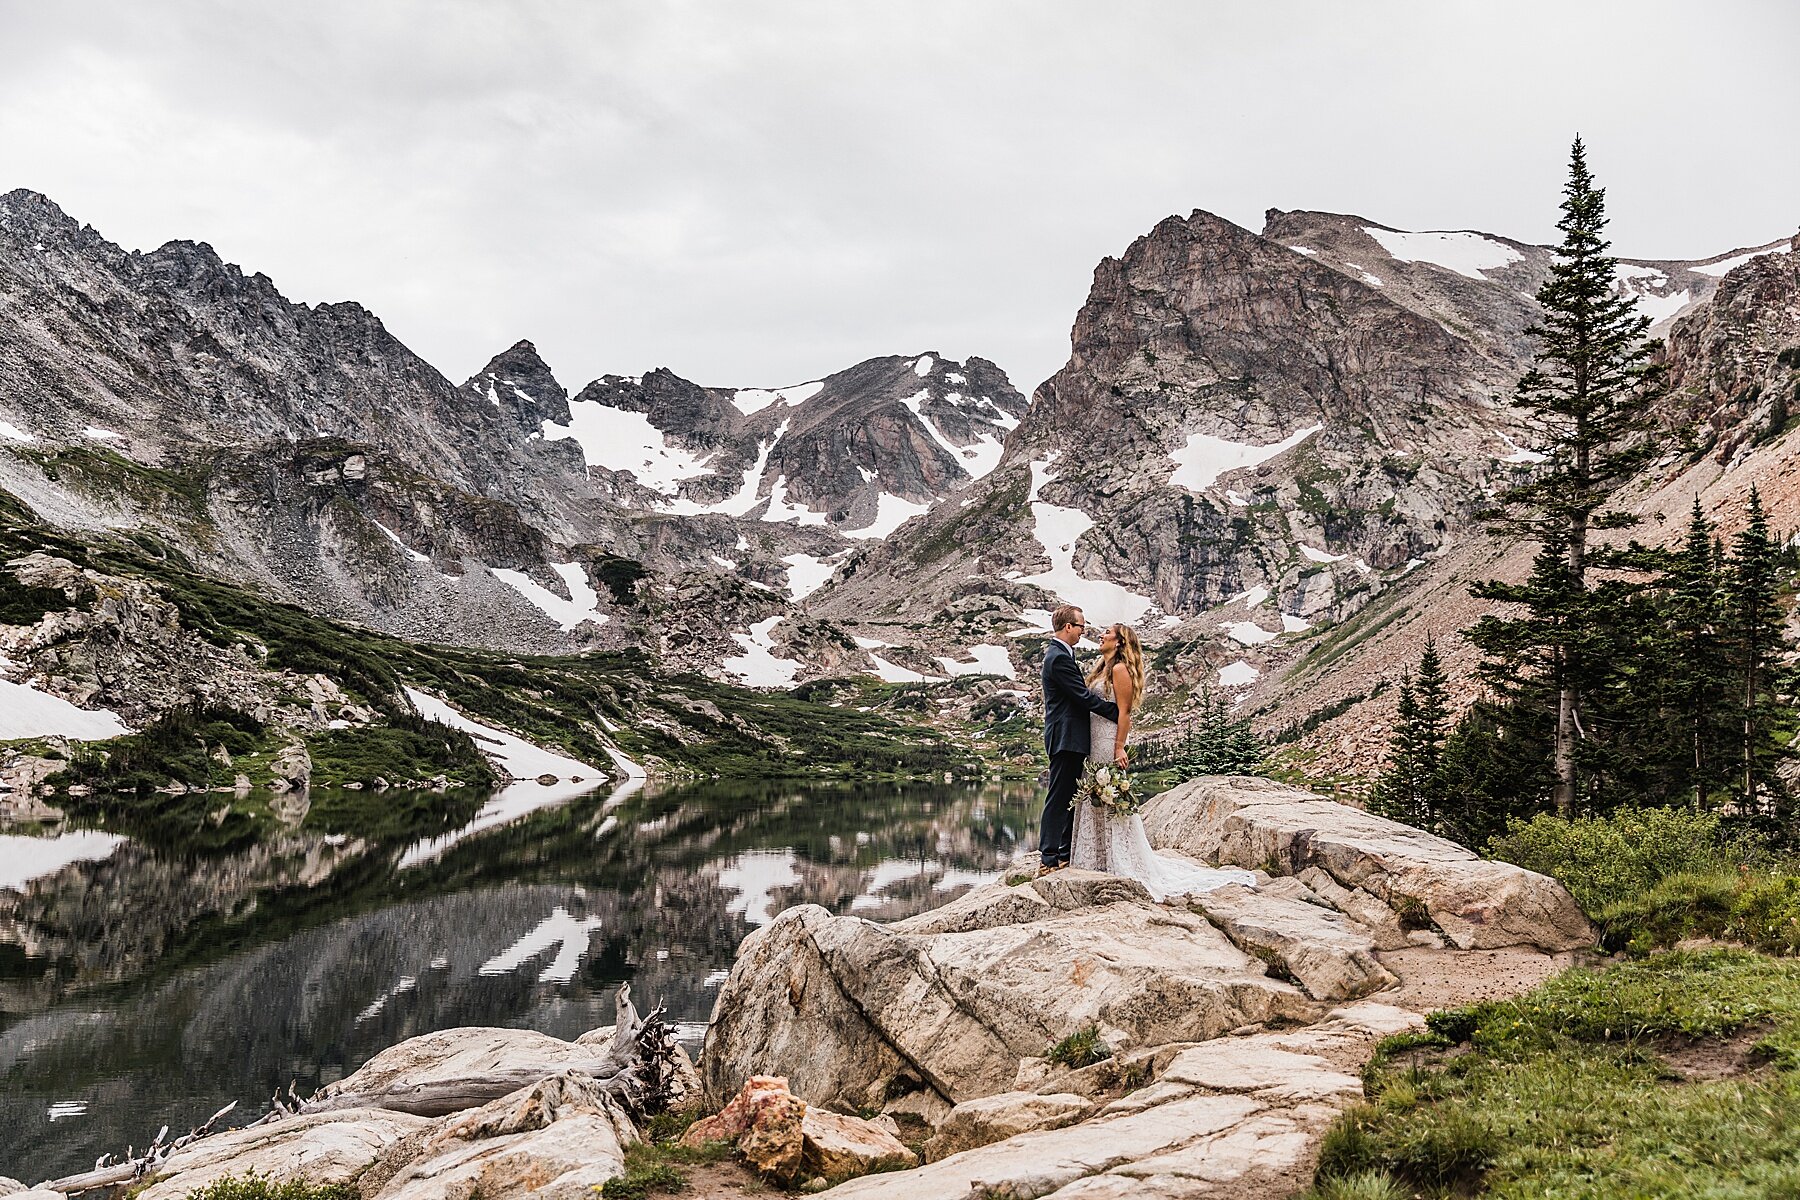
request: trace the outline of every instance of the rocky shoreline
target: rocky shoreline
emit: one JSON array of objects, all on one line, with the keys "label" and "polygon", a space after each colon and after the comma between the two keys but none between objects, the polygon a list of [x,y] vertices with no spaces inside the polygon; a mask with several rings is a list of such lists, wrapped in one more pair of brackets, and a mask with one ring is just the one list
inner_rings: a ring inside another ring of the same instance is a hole
[{"label": "rocky shoreline", "polygon": [[[1421,1027],[1425,1010],[1525,991],[1568,965],[1594,934],[1567,891],[1548,878],[1479,858],[1450,842],[1264,779],[1195,779],[1152,800],[1145,825],[1161,849],[1256,871],[1257,888],[1227,887],[1181,904],[1157,904],[1133,881],[1077,871],[985,885],[940,908],[887,925],[802,904],[746,938],[715,1007],[698,1070],[679,1056],[675,1107],[719,1114],[691,1130],[690,1139],[733,1141],[773,1179],[836,1196],[960,1200],[965,1197],[1273,1196],[1302,1189],[1322,1131],[1362,1092],[1357,1073],[1381,1037]],[[623,1172],[626,1149],[643,1135],[626,1106],[577,1068],[613,1039],[610,1027],[568,1042],[525,1030],[447,1029],[395,1045],[328,1090],[339,1096],[423,1085],[536,1063],[545,1077],[500,1099],[440,1116],[359,1108],[309,1113],[200,1139],[157,1164],[142,1200],[175,1200],[219,1177],[248,1173],[352,1185],[368,1200],[519,1197],[574,1200]],[[899,1121],[918,1135],[924,1166],[892,1136]]]}]

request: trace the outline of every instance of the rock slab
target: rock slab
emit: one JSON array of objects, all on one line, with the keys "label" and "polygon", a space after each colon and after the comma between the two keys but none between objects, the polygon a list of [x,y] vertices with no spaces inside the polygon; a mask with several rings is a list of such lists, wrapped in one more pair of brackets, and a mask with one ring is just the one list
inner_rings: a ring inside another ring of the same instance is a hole
[{"label": "rock slab", "polygon": [[1593,945],[1594,931],[1567,890],[1554,880],[1507,863],[1489,861],[1446,839],[1270,780],[1247,777],[1201,777],[1155,797],[1143,811],[1146,832],[1155,846],[1177,849],[1210,862],[1265,869],[1273,874],[1296,875],[1317,867],[1346,889],[1361,889],[1397,912],[1419,906],[1457,949],[1481,949],[1529,944],[1553,953]]},{"label": "rock slab", "polygon": [[778,1067],[800,1093],[832,1108],[880,1107],[911,1092],[930,1091],[953,1104],[1014,1089],[1020,1064],[1084,1028],[1097,1027],[1113,1050],[1205,1040],[1244,1025],[1316,1017],[1315,1004],[1197,914],[1152,903],[1140,884],[1096,873],[1067,871],[1020,886],[986,885],[931,913],[886,926],[805,905],[788,910],[747,939],[717,1001],[701,1062],[708,1099],[721,1104],[745,1077]]}]

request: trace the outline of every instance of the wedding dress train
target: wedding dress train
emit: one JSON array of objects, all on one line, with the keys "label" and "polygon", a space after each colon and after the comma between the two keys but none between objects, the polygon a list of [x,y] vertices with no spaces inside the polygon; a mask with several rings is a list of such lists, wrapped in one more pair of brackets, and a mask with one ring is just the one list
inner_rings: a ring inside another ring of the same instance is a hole
[{"label": "wedding dress train", "polygon": [[[1078,803],[1074,817],[1071,866],[1131,878],[1141,882],[1157,901],[1200,893],[1230,884],[1255,885],[1253,873],[1235,868],[1208,868],[1174,855],[1160,854],[1149,845],[1141,815],[1113,816],[1083,800]],[[1095,714],[1090,716],[1090,762],[1111,763],[1114,757],[1118,725]],[[1112,691],[1109,680],[1106,689],[1109,698]]]}]

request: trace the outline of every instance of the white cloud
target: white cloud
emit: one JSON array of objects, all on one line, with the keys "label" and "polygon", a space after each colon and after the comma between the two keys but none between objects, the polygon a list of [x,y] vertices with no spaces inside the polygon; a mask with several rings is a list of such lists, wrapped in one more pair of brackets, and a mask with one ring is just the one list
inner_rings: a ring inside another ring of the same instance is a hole
[{"label": "white cloud", "polygon": [[[455,381],[521,336],[531,336],[568,383],[660,364],[716,386],[817,377],[876,353],[992,357],[1027,391],[1066,360],[1066,333],[1102,256],[1116,255],[1164,216],[1205,206],[1255,230],[1269,204],[1350,212],[1403,228],[1455,225],[1548,242],[1575,112],[1609,194],[1620,254],[1694,258],[1791,232],[1800,161],[1769,153],[1792,106],[1788,49],[1800,39],[1800,11],[1789,5],[1693,6],[1639,22],[1619,3],[1575,7],[1523,0],[1501,20],[1466,7],[1301,0],[1275,30],[1255,6],[920,1],[906,5],[735,4],[317,0],[303,5],[224,6],[213,0],[6,5],[0,35],[20,47],[0,81],[4,185],[36,187],[129,249],[200,238],[303,301],[357,299]],[[1668,188],[1662,146],[1673,144],[1705,189]],[[1682,63],[1681,88],[1645,88],[1643,63]],[[1577,63],[1580,46],[1604,44],[1609,54]],[[1548,81],[1521,99],[1517,79]]]}]

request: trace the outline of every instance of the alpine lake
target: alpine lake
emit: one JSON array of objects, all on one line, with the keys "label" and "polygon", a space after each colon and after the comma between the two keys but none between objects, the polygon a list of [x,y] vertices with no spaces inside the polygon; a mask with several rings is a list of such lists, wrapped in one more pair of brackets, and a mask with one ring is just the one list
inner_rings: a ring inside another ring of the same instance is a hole
[{"label": "alpine lake", "polygon": [[[368,839],[313,832],[304,817],[250,845],[222,852],[162,836],[155,842],[82,828],[0,834],[0,1172],[31,1183],[90,1168],[100,1155],[150,1143],[163,1125],[180,1134],[235,1101],[229,1124],[252,1121],[291,1086],[303,1097],[407,1037],[457,1026],[523,1026],[567,1039],[612,1022],[615,990],[627,980],[639,1010],[660,1007],[694,1054],[742,938],[786,907],[807,903],[883,921],[915,914],[1001,875],[1033,829],[1037,797],[1028,784],[870,783],[723,780],[670,787],[636,780],[584,792],[521,781],[464,809],[455,827],[415,827]],[[441,795],[380,793],[393,812],[441,810]],[[311,807],[373,800],[313,793]]]}]

